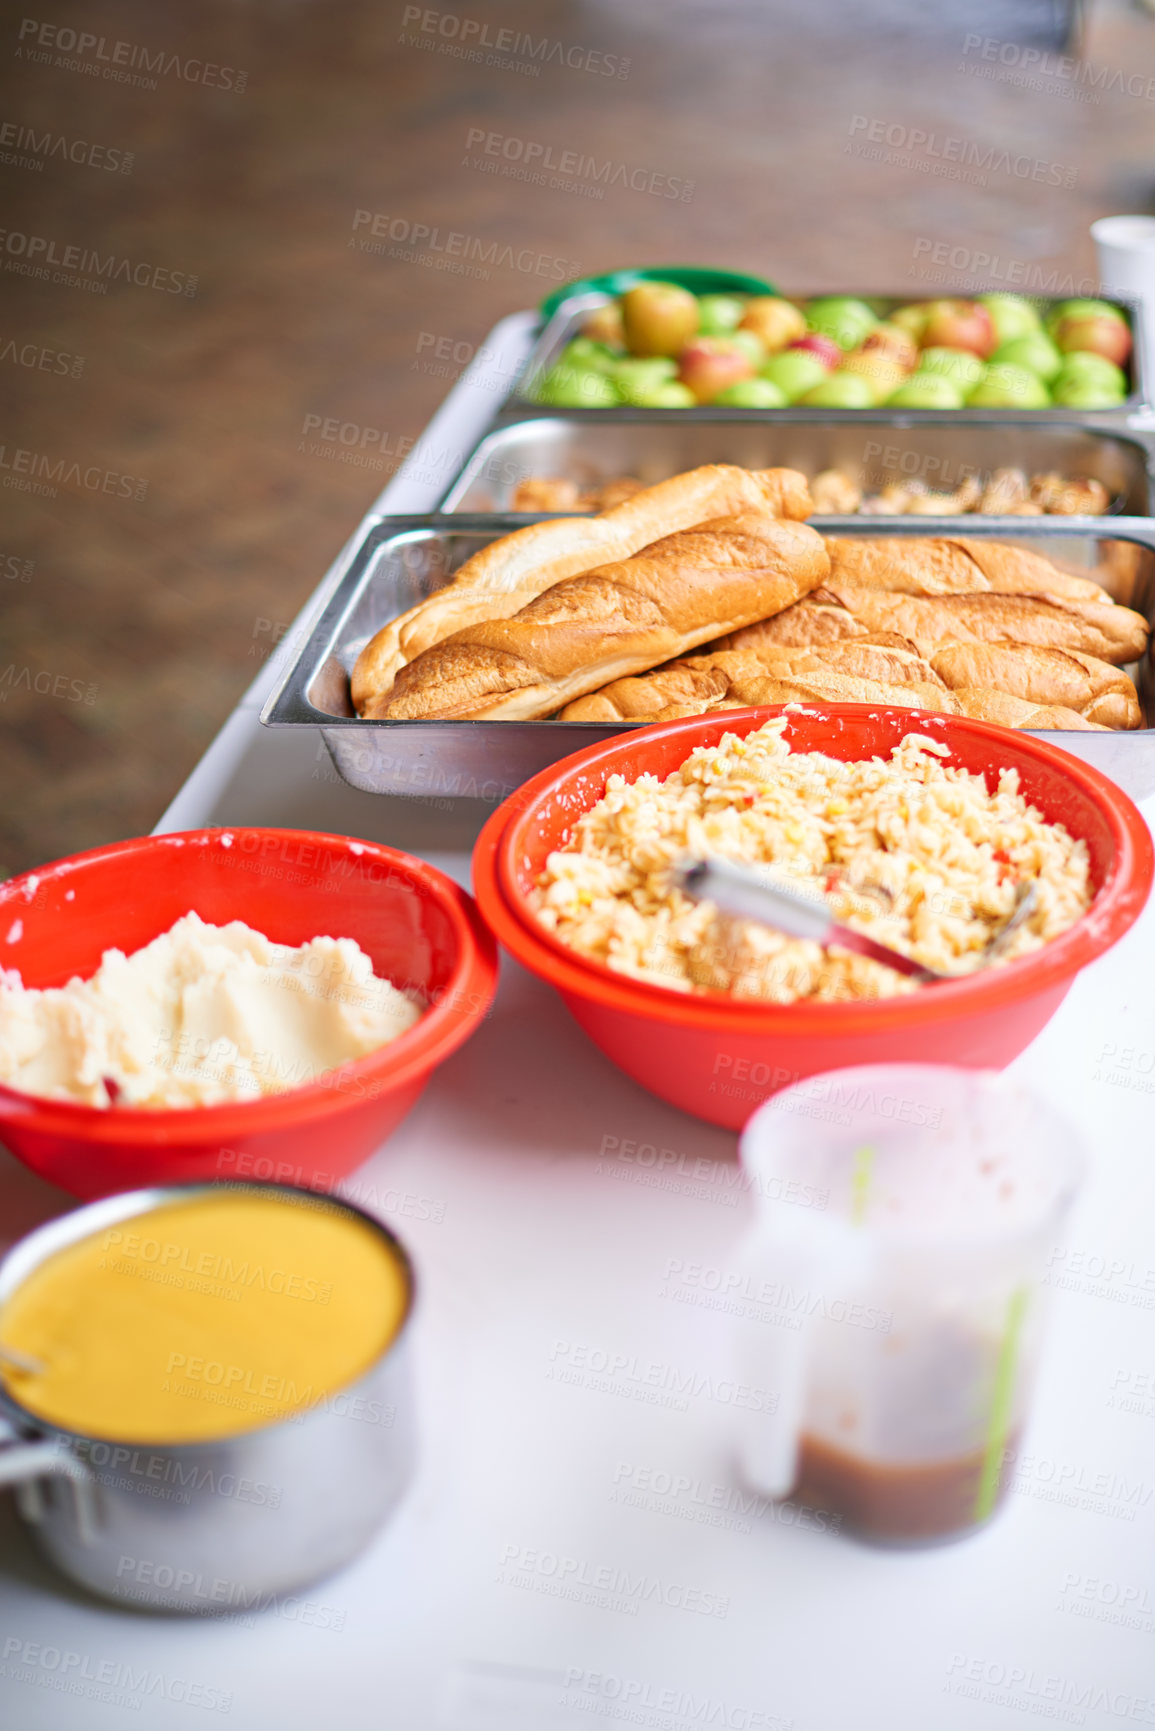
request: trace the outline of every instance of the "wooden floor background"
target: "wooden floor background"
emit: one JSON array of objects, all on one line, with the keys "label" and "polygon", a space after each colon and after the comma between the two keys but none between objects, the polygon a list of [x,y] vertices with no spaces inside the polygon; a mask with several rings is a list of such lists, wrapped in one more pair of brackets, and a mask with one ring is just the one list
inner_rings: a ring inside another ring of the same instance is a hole
[{"label": "wooden floor background", "polygon": [[[359,0],[204,0],[162,8],[136,0],[73,0],[29,32],[15,9],[0,38],[8,94],[0,118],[0,293],[0,874],[150,828],[448,385],[450,374],[500,315],[534,303],[572,266],[588,271],[634,262],[715,262],[768,275],[786,289],[853,287],[933,293],[917,267],[941,243],[971,249],[993,287],[1012,269],[1076,280],[1094,273],[1088,223],[1105,212],[1150,210],[1155,169],[1155,19],[1120,0],[1093,4],[1080,59],[1058,63],[1062,8],[1048,0],[858,0],[452,0],[456,10]],[[498,246],[496,261],[473,277],[358,249],[357,211]],[[477,166],[517,164],[532,143],[575,159],[561,190]],[[343,463],[310,416],[364,428],[378,468]],[[101,294],[79,280],[95,254],[113,274]],[[953,179],[943,168],[990,154],[990,167]],[[608,160],[626,171],[607,189],[595,177]]]}]

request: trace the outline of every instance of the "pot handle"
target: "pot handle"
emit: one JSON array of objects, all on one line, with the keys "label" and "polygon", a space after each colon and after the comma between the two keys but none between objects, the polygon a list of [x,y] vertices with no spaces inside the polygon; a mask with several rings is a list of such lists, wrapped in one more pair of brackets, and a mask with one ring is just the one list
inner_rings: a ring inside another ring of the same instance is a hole
[{"label": "pot handle", "polygon": [[42,1479],[53,1475],[63,1477],[71,1485],[77,1532],[82,1544],[94,1543],[97,1532],[97,1480],[88,1465],[73,1454],[63,1438],[25,1439],[8,1424],[0,1419],[0,1487],[15,1486],[18,1506],[24,1518],[34,1524],[44,1519],[45,1508]]}]

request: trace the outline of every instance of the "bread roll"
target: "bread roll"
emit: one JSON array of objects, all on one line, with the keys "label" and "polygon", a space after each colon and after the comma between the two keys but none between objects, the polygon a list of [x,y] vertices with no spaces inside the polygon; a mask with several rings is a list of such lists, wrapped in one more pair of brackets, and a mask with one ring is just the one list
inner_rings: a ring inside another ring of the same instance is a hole
[{"label": "bread roll", "polygon": [[616,680],[599,690],[576,699],[562,708],[558,720],[613,723],[632,721],[649,721],[658,713],[677,706],[683,713],[704,713],[728,696],[730,679],[723,669],[704,665],[697,668],[687,661],[677,661],[643,675]]},{"label": "bread roll", "polygon": [[780,676],[766,675],[732,681],[729,695],[732,701],[748,706],[759,706],[794,702],[886,704],[893,707],[916,708],[951,714],[961,713],[956,697],[940,683],[895,684],[890,682],[856,677],[830,670],[803,672]]},{"label": "bread roll", "polygon": [[1069,730],[1109,730],[1074,710],[1061,706],[1037,706],[1004,692],[991,689],[962,688],[951,693],[961,712],[970,717],[1013,728]]},{"label": "bread roll", "polygon": [[1047,559],[1029,550],[979,538],[937,538],[905,537],[885,538],[827,537],[827,549],[831,559],[831,587],[843,584],[921,596],[981,593],[1041,594],[1071,600],[1111,604],[1111,599],[1097,582],[1061,571]]},{"label": "bread roll", "polygon": [[422,718],[527,719],[545,716],[584,693],[683,653],[714,634],[719,622],[735,626],[780,610],[820,583],[829,565],[821,537],[807,526],[758,512],[722,519],[661,539],[632,558],[559,582],[511,618],[485,621],[429,649],[399,671],[391,698],[370,713],[392,719]]},{"label": "bread roll", "polygon": [[620,680],[565,707],[559,719],[593,721],[652,721],[658,715],[666,716],[672,706],[682,706],[685,713],[705,713],[727,704],[736,706],[785,701],[786,697],[760,695],[767,682],[791,686],[795,696],[828,701],[892,701],[888,694],[900,687],[910,690],[919,706],[953,710],[947,688],[930,665],[911,651],[850,642],[801,651],[772,645],[758,653],[724,652],[680,659],[643,676]]},{"label": "bread roll", "polygon": [[792,649],[784,646],[764,645],[760,648],[718,653],[709,658],[713,664],[739,676],[815,670],[898,685],[927,685],[946,690],[946,684],[928,661],[911,644],[896,636],[881,633],[877,638],[869,636],[819,645],[809,650]]},{"label": "bread roll", "polygon": [[626,559],[657,539],[708,520],[755,510],[793,520],[805,519],[812,507],[804,475],[789,469],[752,470],[720,464],[701,467],[649,487],[609,511],[595,517],[569,517],[525,527],[486,546],[466,561],[450,583],[377,632],[359,656],[350,682],[354,708],[362,716],[380,715],[400,667],[435,644],[478,621],[510,617],[557,582],[610,561]]},{"label": "bread roll", "polygon": [[1117,604],[1062,600],[1056,597],[990,593],[920,597],[828,583],[788,612],[727,637],[724,648],[745,649],[766,642],[791,643],[804,647],[842,637],[858,637],[883,630],[909,639],[928,659],[948,643],[995,643],[1016,642],[1077,651],[1117,665],[1139,658],[1147,643],[1148,628],[1143,616]]},{"label": "bread roll", "polygon": [[[721,635],[707,646],[710,651],[760,652],[765,648],[779,646],[800,649],[815,648],[841,641],[879,637],[879,633],[858,619],[823,583],[803,601],[779,613],[732,633]],[[889,632],[881,634],[899,638],[901,633]]]},{"label": "bread roll", "polygon": [[1140,727],[1142,719],[1137,693],[1129,675],[1108,663],[1080,652],[1016,643],[949,644],[930,658],[934,670],[951,689],[974,687],[994,689],[1033,704],[1066,707],[1110,728],[1123,729]]}]

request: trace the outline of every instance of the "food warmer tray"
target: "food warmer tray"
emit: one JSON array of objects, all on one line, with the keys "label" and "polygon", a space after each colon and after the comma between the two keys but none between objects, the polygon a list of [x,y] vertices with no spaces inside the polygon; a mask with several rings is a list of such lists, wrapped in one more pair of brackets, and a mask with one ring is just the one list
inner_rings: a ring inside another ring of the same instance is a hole
[{"label": "food warmer tray", "polygon": [[[370,522],[321,611],[263,709],[261,719],[268,727],[319,728],[340,775],[363,791],[428,799],[473,798],[497,804],[537,771],[579,749],[624,730],[624,725],[546,721],[362,720],[354,716],[348,678],[361,649],[379,628],[445,584],[457,568],[482,546],[541,517],[461,514],[397,516]],[[1155,627],[1155,521],[1119,515],[1106,524],[1058,517],[1006,520],[945,518],[883,519],[887,536],[957,534],[963,521],[968,535],[1017,544],[1098,578],[1118,601],[1136,607]],[[1155,788],[1155,726],[1129,732],[1046,731],[1042,736],[1104,771],[1135,798]],[[838,535],[876,537],[882,532],[877,517],[824,518],[822,528]],[[1145,706],[1152,701],[1147,660],[1135,672]]]},{"label": "food warmer tray", "polygon": [[[624,422],[616,409],[589,411],[545,411],[501,424],[483,436],[440,502],[442,512],[509,511],[517,482],[532,476],[562,476],[587,484],[630,474],[648,484],[702,464],[724,462],[751,468],[790,466],[812,477],[824,469],[838,468],[872,491],[905,479],[921,479],[931,491],[950,491],[972,474],[984,479],[1003,467],[1101,480],[1116,501],[1115,511],[1131,517],[1147,514],[1151,501],[1155,446],[1120,429],[1086,425],[1077,419],[1009,420],[1004,415],[954,425],[949,416],[917,422],[883,411],[862,411],[819,419],[790,410],[717,418],[680,411],[637,413]],[[897,519],[870,515],[877,534]],[[951,518],[956,527],[985,519],[969,514]],[[1021,516],[1001,520],[1020,527]]]},{"label": "food warmer tray", "polygon": [[[1108,410],[1077,412],[1060,407],[1034,410],[985,408],[949,410],[935,409],[894,411],[913,424],[944,422],[956,423],[1003,422],[1024,418],[1037,423],[1069,422],[1073,417],[1090,426],[1116,427],[1132,411],[1151,402],[1150,382],[1144,377],[1140,343],[1135,342],[1130,361],[1132,389],[1122,403]],[[614,297],[600,292],[584,292],[564,300],[542,326],[521,373],[502,411],[504,416],[540,412],[543,406],[535,401],[537,385],[570,340],[577,336],[587,315]],[[793,405],[785,409],[720,409],[716,404],[661,411],[623,406],[602,411],[576,408],[570,412],[582,417],[603,414],[626,421],[661,414],[672,418],[763,417],[774,419],[787,416],[815,421],[830,418],[829,408]],[[910,302],[954,297],[945,286],[934,294],[857,293],[853,290],[828,290],[791,294],[781,290],[784,299],[802,303],[820,294],[847,293],[865,301],[881,317]],[[1037,306],[1048,310],[1071,296],[1029,296]]]}]

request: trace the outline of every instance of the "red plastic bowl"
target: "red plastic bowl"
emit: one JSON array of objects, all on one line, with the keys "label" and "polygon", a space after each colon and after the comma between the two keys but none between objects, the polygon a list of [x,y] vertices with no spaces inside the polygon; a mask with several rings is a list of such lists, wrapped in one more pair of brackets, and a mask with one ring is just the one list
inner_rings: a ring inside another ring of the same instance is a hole
[{"label": "red plastic bowl", "polygon": [[552,850],[565,845],[576,819],[602,797],[609,774],[667,776],[699,745],[715,745],[726,732],[744,736],[784,710],[778,707],[686,718],[631,731],[578,752],[533,778],[493,814],[480,836],[473,855],[473,886],[482,914],[503,945],[531,972],[555,986],[578,1023],[611,1060],[658,1096],[713,1123],[739,1129],[763,1099],[809,1075],[852,1065],[902,1061],[1001,1069],[1033,1039],[1057,1009],[1077,971],[1116,942],[1138,917],[1152,886],[1153,852],[1148,826],[1130,799],[1098,771],[1036,737],[965,718],[862,705],[788,711],[786,737],[794,750],[819,750],[845,761],[886,754],[909,732],[926,733],[950,747],[950,764],[979,772],[1017,767],[1027,800],[1088,844],[1095,895],[1089,912],[1060,937],[1026,958],[958,981],[887,1000],[754,1006],[719,993],[687,994],[634,980],[570,951],[542,931],[525,901]]},{"label": "red plastic bowl", "polygon": [[412,856],[371,842],[298,830],[234,829],[138,838],[62,860],[0,885],[0,965],[20,970],[25,986],[45,988],[93,973],[110,946],[130,953],[152,940],[191,910],[214,924],[241,919],[273,940],[296,946],[316,936],[353,937],[365,950],[378,974],[427,997],[431,1006],[415,1025],[391,1044],[340,1067],[309,1085],[253,1101],[168,1111],[101,1108],[40,1098],[0,1085],[0,1140],[33,1170],[79,1197],[92,1198],[141,1186],[246,1177],[327,1189],[368,1157],[414,1104],[434,1068],[467,1039],[486,1013],[496,986],[496,948],[470,897],[440,872]]}]

